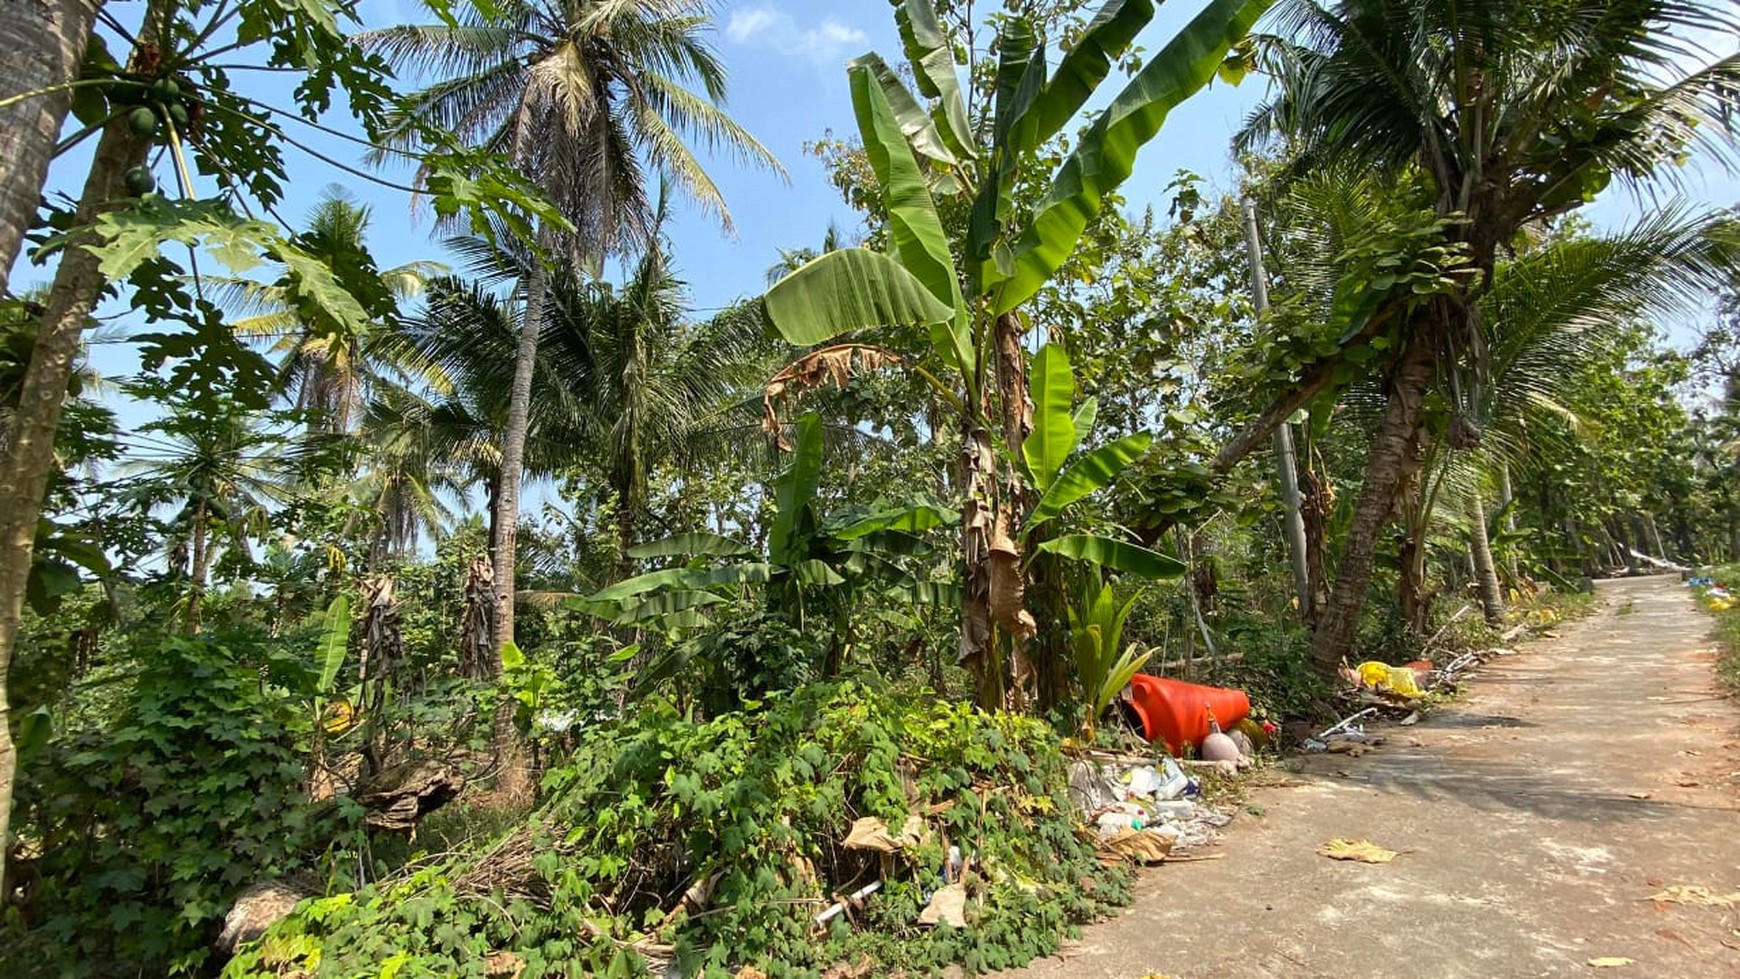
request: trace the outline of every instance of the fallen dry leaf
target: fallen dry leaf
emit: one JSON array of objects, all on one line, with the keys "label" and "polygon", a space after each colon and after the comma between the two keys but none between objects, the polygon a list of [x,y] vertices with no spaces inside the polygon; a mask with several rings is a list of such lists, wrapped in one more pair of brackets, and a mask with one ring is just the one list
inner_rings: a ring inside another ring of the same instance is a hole
[{"label": "fallen dry leaf", "polygon": [[1673,783],[1678,787],[1683,787],[1687,788],[1694,787],[1699,787],[1701,783],[1694,779],[1679,779]]},{"label": "fallen dry leaf", "polygon": [[1363,839],[1354,841],[1337,838],[1327,842],[1317,851],[1322,855],[1331,859],[1372,863],[1388,863],[1395,859],[1399,852],[1382,847]]},{"label": "fallen dry leaf", "polygon": [[1605,968],[1620,967],[1633,964],[1635,960],[1625,957],[1609,956],[1592,958],[1587,961],[1588,966],[1598,968]]},{"label": "fallen dry leaf", "polygon": [[1630,798],[1638,800],[1646,800],[1651,798],[1651,793],[1646,791],[1639,791],[1628,793]]},{"label": "fallen dry leaf", "polygon": [[1708,906],[1732,907],[1740,903],[1740,891],[1722,894],[1700,885],[1675,885],[1649,897],[1648,900],[1664,903],[1690,904]]}]

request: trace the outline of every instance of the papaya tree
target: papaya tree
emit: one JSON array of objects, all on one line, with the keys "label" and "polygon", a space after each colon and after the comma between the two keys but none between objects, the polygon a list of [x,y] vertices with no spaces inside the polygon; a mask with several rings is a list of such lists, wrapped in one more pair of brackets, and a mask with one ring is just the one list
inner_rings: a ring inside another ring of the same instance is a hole
[{"label": "papaya tree", "polygon": [[[772,287],[765,298],[768,318],[788,341],[803,347],[827,343],[847,333],[917,326],[928,328],[939,394],[953,409],[961,440],[959,478],[963,588],[959,658],[975,675],[978,703],[989,708],[1009,702],[999,632],[1018,650],[1038,631],[1025,603],[1019,530],[1032,503],[1031,488],[1013,464],[999,487],[997,457],[1016,459],[1032,430],[1023,334],[1030,325],[1022,310],[1071,254],[1086,228],[1133,169],[1137,150],[1157,134],[1170,111],[1209,82],[1270,0],[1214,0],[1158,51],[1092,121],[1051,175],[1049,188],[1034,206],[1016,211],[1016,185],[1023,169],[1031,170],[1101,85],[1155,12],[1151,0],[1109,0],[1053,69],[1030,21],[1017,13],[1001,21],[992,110],[977,131],[970,126],[948,35],[929,0],[902,0],[897,20],[919,93],[915,96],[877,54],[864,55],[847,68],[863,148],[880,190],[892,250],[840,249],[807,263]],[[966,197],[971,207],[964,233],[951,236],[938,213],[938,195]]]}]

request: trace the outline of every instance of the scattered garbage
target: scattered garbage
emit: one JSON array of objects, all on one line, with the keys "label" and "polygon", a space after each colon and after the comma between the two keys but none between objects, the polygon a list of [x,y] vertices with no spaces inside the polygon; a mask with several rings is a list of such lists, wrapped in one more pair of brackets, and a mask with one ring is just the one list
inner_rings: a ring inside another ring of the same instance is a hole
[{"label": "scattered garbage", "polygon": [[898,835],[891,834],[885,822],[877,817],[864,817],[856,820],[842,844],[847,849],[871,850],[883,853],[893,853],[910,846],[915,846],[922,842],[924,827],[922,818],[915,814],[907,816]]},{"label": "scattered garbage", "polygon": [[964,928],[966,924],[964,916],[967,894],[963,883],[952,883],[938,889],[931,896],[929,902],[919,915],[918,924],[930,926],[945,925],[954,928]]},{"label": "scattered garbage", "polygon": [[1377,845],[1366,839],[1352,840],[1338,838],[1327,841],[1319,849],[1320,855],[1336,860],[1370,863],[1387,863],[1393,861],[1402,851],[1396,851]]},{"label": "scattered garbage", "polygon": [[1740,904],[1740,891],[1729,893],[1720,893],[1702,885],[1674,885],[1644,899],[1660,903],[1688,904],[1715,907],[1733,907]]},{"label": "scattered garbage", "polygon": [[824,924],[845,911],[848,906],[855,907],[861,907],[864,900],[882,887],[882,881],[874,881],[867,885],[838,900],[828,908],[817,915],[813,919],[816,924]]},{"label": "scattered garbage", "polygon": [[1081,808],[1103,855],[1112,859],[1127,859],[1142,863],[1157,862],[1174,853],[1219,842],[1219,829],[1231,821],[1231,814],[1206,805],[1194,798],[1200,790],[1199,783],[1188,775],[1183,764],[1165,754],[1152,761],[1136,756],[1090,752],[1072,765],[1069,787],[1070,798]]},{"label": "scattered garbage", "polygon": [[1102,851],[1145,865],[1163,862],[1170,856],[1175,844],[1175,839],[1163,833],[1152,831],[1128,830],[1102,843]]},{"label": "scattered garbage", "polygon": [[1249,762],[1236,742],[1229,736],[1223,732],[1212,709],[1205,707],[1210,731],[1201,742],[1200,755],[1204,760],[1215,761],[1229,761],[1241,767]]}]

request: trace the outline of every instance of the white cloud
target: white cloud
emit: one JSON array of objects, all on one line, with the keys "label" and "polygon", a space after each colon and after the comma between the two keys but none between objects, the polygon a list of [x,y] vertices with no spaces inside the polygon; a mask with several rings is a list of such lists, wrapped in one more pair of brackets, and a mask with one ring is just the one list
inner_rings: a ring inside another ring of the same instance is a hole
[{"label": "white cloud", "polygon": [[770,6],[758,4],[740,8],[732,12],[725,29],[726,36],[732,43],[771,47],[784,53],[801,57],[820,67],[836,67],[858,48],[868,42],[868,35],[860,29],[831,17],[809,26],[799,25],[793,17]]}]

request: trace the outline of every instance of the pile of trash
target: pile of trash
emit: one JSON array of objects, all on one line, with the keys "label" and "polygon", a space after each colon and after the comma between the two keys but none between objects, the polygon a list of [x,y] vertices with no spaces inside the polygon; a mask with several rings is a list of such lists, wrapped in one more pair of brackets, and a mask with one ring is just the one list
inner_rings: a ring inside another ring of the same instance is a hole
[{"label": "pile of trash", "polygon": [[1740,604],[1733,592],[1710,576],[1687,578],[1686,584],[1695,589],[1701,589],[1701,595],[1710,609],[1714,611],[1727,611]]},{"label": "pile of trash", "polygon": [[1128,859],[1144,864],[1161,862],[1173,853],[1219,843],[1219,830],[1231,821],[1231,812],[1202,803],[1200,780],[1187,774],[1178,762],[1166,753],[1152,760],[1135,756],[1090,752],[1071,765],[1068,791],[1071,799],[1085,816],[1089,833],[1107,861]]}]

